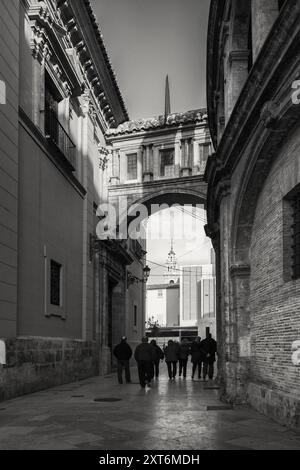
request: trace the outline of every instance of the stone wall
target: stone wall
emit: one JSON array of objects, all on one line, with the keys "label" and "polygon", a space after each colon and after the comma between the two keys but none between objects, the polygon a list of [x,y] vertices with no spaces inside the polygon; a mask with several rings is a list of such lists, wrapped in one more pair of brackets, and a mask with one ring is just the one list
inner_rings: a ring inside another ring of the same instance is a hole
[{"label": "stone wall", "polygon": [[7,357],[7,366],[0,366],[0,400],[5,400],[46,389],[50,387],[85,379],[99,374],[99,353],[97,344],[94,342],[75,341],[64,339],[42,338],[19,338],[5,340]]},{"label": "stone wall", "polygon": [[19,1],[15,0],[6,1],[0,0],[0,7],[0,84],[3,95],[0,100],[0,225],[0,313],[1,335],[15,336],[16,332],[17,300],[17,277],[18,221],[18,110],[19,88]]}]

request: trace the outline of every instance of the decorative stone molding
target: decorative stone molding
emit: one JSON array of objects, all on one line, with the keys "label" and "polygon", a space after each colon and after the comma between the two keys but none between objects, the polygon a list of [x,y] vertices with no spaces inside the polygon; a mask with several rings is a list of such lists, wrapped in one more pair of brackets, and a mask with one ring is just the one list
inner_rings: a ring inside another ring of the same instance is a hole
[{"label": "decorative stone molding", "polygon": [[106,148],[99,145],[98,147],[99,157],[99,168],[103,170],[104,172],[107,168],[108,164],[108,158],[109,152]]},{"label": "decorative stone molding", "polygon": [[250,52],[249,50],[234,50],[236,51],[231,51],[229,54],[229,63],[232,64],[232,62],[247,62],[249,58]]},{"label": "decorative stone molding", "polygon": [[206,236],[213,240],[217,238],[219,236],[220,230],[219,224],[215,223],[216,224],[210,225],[208,224],[204,226],[204,231],[205,229]]},{"label": "decorative stone molding", "polygon": [[248,265],[232,265],[229,270],[230,272],[231,277],[234,278],[249,277],[250,275],[250,266]]},{"label": "decorative stone molding", "polygon": [[[81,84],[69,57],[65,44],[60,39],[62,36],[67,42],[67,30],[59,22],[59,17],[50,12],[46,2],[41,2],[38,4],[31,4],[28,10],[28,16],[31,25],[32,33],[30,45],[33,57],[41,63],[45,61],[56,78],[65,97],[73,96],[78,96],[81,92]],[[58,64],[64,64],[63,68]]]},{"label": "decorative stone molding", "polygon": [[128,115],[117,83],[115,75],[110,63],[97,22],[94,16],[92,8],[88,0],[58,0],[57,5],[70,42],[75,49],[85,77],[89,84],[102,112],[108,127],[116,125],[128,119]]},{"label": "decorative stone molding", "polygon": [[267,101],[261,110],[260,117],[264,125],[267,129],[275,129],[278,121],[280,110],[280,108],[275,102],[271,101]]}]

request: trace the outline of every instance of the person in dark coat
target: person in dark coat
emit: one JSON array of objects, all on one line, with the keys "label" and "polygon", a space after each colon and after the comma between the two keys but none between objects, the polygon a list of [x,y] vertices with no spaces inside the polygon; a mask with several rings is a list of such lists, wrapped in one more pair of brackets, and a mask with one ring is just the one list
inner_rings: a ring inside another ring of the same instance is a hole
[{"label": "person in dark coat", "polygon": [[123,384],[123,369],[125,369],[125,377],[126,383],[131,383],[131,379],[130,372],[129,362],[132,356],[132,350],[130,346],[129,346],[127,342],[127,338],[125,337],[126,336],[122,337],[121,342],[114,348],[113,353],[115,357],[116,357],[118,362],[117,364],[117,368],[118,380],[119,384]]},{"label": "person in dark coat", "polygon": [[152,340],[150,343],[154,349],[154,359],[152,367],[152,378],[154,378],[154,375],[157,379],[159,376],[159,368],[160,360],[164,359],[164,354],[162,350],[157,344],[155,340]]},{"label": "person in dark coat", "polygon": [[165,349],[165,360],[167,364],[169,377],[170,380],[175,380],[175,379],[177,372],[177,363],[179,359],[179,345],[173,341],[169,339],[168,344],[168,345]]},{"label": "person in dark coat", "polygon": [[217,346],[217,342],[213,339],[211,334],[208,334],[207,338],[201,342],[201,348],[203,352],[204,357],[203,372],[203,379],[206,380],[206,377],[208,373],[209,380],[212,380],[214,375],[214,363],[216,360]]},{"label": "person in dark coat", "polygon": [[190,353],[190,349],[191,349],[186,338],[183,338],[181,343],[179,347],[179,376],[180,378],[183,373],[183,377],[185,380],[186,376],[188,357]]},{"label": "person in dark coat", "polygon": [[201,337],[197,337],[195,341],[192,343],[191,348],[191,362],[193,363],[192,372],[192,380],[194,380],[194,377],[197,369],[198,367],[198,380],[199,378],[200,380],[201,376],[202,363],[204,359],[203,353],[201,345]]},{"label": "person in dark coat", "polygon": [[138,371],[140,384],[143,389],[147,384],[149,387],[152,379],[152,365],[155,359],[155,354],[154,349],[152,345],[148,343],[148,338],[144,337],[141,343],[136,347],[134,355],[136,361],[138,365]]}]

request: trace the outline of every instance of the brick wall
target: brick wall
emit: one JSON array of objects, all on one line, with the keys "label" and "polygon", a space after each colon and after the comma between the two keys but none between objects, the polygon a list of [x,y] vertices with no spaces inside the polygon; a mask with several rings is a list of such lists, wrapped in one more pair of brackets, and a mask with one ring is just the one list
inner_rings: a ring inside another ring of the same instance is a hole
[{"label": "brick wall", "polygon": [[17,273],[17,219],[18,205],[17,201],[18,195],[18,129],[19,47],[19,0],[0,0],[0,77],[6,88],[6,104],[0,104],[0,316],[1,336],[14,336],[16,332]]},{"label": "brick wall", "polygon": [[[300,340],[300,280],[293,280],[286,275],[286,264],[289,260],[284,261],[284,248],[292,242],[286,239],[286,230],[284,226],[284,206],[283,199],[300,181],[299,155],[300,149],[300,129],[298,129],[283,148],[272,168],[261,193],[258,201],[252,235],[251,258],[251,289],[250,300],[251,322],[252,380],[256,383],[265,385],[269,389],[278,390],[286,394],[292,394],[299,395],[300,383],[300,368],[293,365],[291,359],[291,346],[294,340]],[[290,250],[286,249],[285,256],[290,256]]]}]

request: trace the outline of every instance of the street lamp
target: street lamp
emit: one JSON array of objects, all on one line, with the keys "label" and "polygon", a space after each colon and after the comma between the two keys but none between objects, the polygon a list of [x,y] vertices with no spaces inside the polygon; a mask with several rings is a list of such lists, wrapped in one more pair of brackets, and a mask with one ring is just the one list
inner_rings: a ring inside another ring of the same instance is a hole
[{"label": "street lamp", "polygon": [[129,286],[136,283],[136,284],[143,283],[147,283],[148,280],[150,275],[151,270],[147,265],[143,270],[143,279],[141,279],[135,276],[129,271],[127,273],[127,288],[129,288]]},{"label": "street lamp", "polygon": [[144,281],[146,284],[148,280],[150,275],[151,270],[147,264],[143,270],[144,274]]}]

